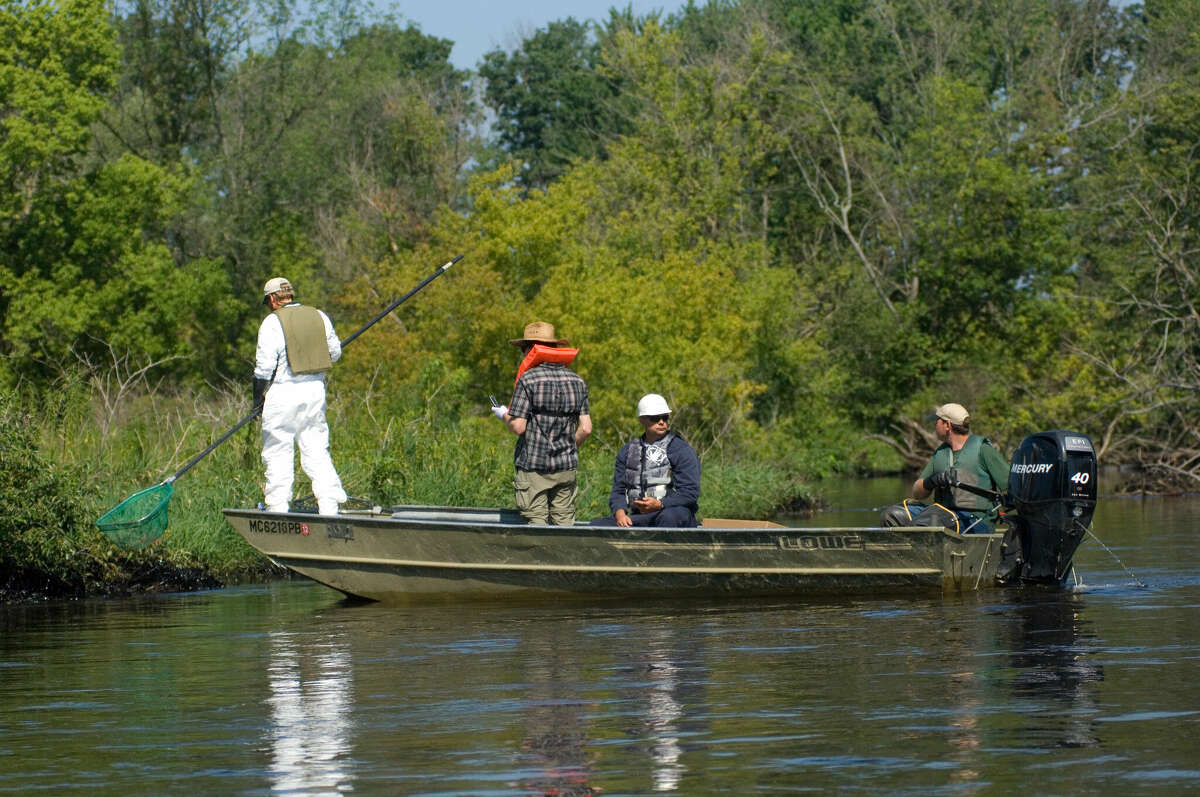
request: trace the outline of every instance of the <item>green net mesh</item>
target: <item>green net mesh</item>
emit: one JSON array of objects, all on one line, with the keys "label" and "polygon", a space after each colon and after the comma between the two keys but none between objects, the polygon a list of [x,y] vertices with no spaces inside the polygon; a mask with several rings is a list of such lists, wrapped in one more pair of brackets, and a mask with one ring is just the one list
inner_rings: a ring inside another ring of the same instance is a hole
[{"label": "green net mesh", "polygon": [[164,482],[129,497],[98,519],[97,524],[101,531],[123,549],[142,549],[154,542],[165,532],[168,522],[168,506],[174,487],[168,482]]}]

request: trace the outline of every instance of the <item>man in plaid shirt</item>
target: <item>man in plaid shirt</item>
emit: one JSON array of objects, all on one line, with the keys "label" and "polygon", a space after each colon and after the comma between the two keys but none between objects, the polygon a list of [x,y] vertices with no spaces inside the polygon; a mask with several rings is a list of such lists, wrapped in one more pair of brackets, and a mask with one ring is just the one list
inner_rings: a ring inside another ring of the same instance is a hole
[{"label": "man in plaid shirt", "polygon": [[583,379],[566,367],[577,351],[564,348],[569,341],[556,338],[553,324],[535,322],[526,326],[523,337],[509,342],[521,348],[525,358],[509,405],[493,407],[493,411],[518,437],[514,455],[515,475],[514,482],[516,507],[529,524],[574,525],[577,488],[578,447],[592,433],[587,386]]}]

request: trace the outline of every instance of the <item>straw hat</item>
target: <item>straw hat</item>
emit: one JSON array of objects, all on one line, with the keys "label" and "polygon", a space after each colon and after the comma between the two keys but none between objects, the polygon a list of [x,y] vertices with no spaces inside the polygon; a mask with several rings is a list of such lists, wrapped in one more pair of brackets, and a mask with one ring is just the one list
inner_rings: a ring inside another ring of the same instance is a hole
[{"label": "straw hat", "polygon": [[527,325],[524,329],[524,337],[516,339],[510,339],[509,344],[516,346],[521,346],[527,343],[537,343],[555,346],[564,346],[569,345],[568,340],[555,337],[555,329],[551,323],[536,321]]}]

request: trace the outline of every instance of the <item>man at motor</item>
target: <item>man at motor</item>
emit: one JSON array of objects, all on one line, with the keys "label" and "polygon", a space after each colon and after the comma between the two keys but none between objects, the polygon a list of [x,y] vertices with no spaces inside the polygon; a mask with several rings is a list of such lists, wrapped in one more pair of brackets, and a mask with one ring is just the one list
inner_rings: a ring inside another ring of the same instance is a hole
[{"label": "man at motor", "polygon": [[329,431],[326,419],[325,373],[341,356],[341,345],[328,316],[321,310],[296,303],[294,290],[288,279],[277,277],[265,283],[263,303],[272,311],[263,321],[258,334],[254,375],[254,406],[262,406],[262,456],[265,472],[264,503],[269,512],[288,512],[294,478],[294,445],[299,447],[302,467],[310,479],[320,514],[338,514],[338,505],[347,499],[329,452]]},{"label": "man at motor", "polygon": [[919,500],[932,496],[935,502],[959,514],[963,530],[980,533],[991,531],[986,519],[995,505],[993,501],[956,485],[967,485],[998,492],[1006,492],[1008,485],[1008,463],[986,438],[970,433],[970,416],[966,409],[958,403],[947,403],[938,407],[930,417],[935,424],[935,433],[941,443],[912,486],[913,497]]},{"label": "man at motor", "polygon": [[671,410],[663,396],[651,393],[642,397],[637,406],[638,419],[644,431],[643,435],[626,443],[617,454],[609,504],[613,512],[611,516],[590,521],[593,526],[647,526],[681,528],[696,527],[701,475],[700,460],[693,448],[680,436],[669,428]]}]

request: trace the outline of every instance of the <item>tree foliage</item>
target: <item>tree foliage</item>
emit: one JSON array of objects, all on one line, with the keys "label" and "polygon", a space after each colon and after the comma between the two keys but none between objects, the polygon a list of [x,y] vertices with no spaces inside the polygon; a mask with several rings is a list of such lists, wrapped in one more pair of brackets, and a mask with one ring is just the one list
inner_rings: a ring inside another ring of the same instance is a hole
[{"label": "tree foliage", "polygon": [[105,96],[116,78],[117,56],[100,0],[32,1],[5,0],[0,18],[0,150],[0,174],[3,180],[3,203],[0,213],[0,228],[7,231],[27,218],[41,198],[75,175],[81,156],[86,152],[90,139],[90,126],[105,107]]},{"label": "tree foliage", "polygon": [[4,131],[0,152],[10,179],[3,198],[9,211],[0,223],[0,244],[8,255],[0,267],[3,377],[49,379],[67,362],[97,363],[111,351],[149,361],[192,357],[196,349],[227,350],[227,344],[199,328],[202,313],[220,319],[228,285],[198,261],[179,269],[163,240],[170,219],[177,213],[190,185],[186,176],[130,155],[105,163],[89,157],[92,126],[100,116],[118,73],[117,53],[102,3],[69,2],[60,4],[10,4],[0,21],[6,55],[3,70]]},{"label": "tree foliage", "polygon": [[[354,4],[260,4],[246,0],[126,0],[109,19],[99,2],[9,3],[0,24],[1,238],[11,257],[0,265],[3,379],[49,383],[61,359],[141,374],[148,366],[186,387],[246,375],[262,280],[283,273],[299,285],[302,300],[327,307],[344,335],[458,252],[466,261],[363,338],[336,373],[334,384],[361,395],[371,416],[439,410],[437,423],[472,421],[487,394],[504,395],[517,361],[507,341],[532,319],[550,320],[582,350],[576,366],[591,384],[599,446],[615,445],[627,431],[631,404],[649,389],[667,395],[693,442],[710,455],[762,459],[807,473],[921,463],[934,440],[922,420],[931,405],[954,399],[972,408],[978,428],[1007,449],[1036,428],[1069,427],[1094,435],[1107,462],[1143,464],[1146,485],[1185,485],[1200,478],[1197,432],[1196,181],[1200,71],[1196,0],[1163,0],[1127,7],[1100,0],[751,0],[690,3],[670,18],[612,10],[604,23],[555,20],[510,51],[489,52],[475,77],[449,65],[450,44]],[[489,137],[479,136],[476,95],[496,116]]]},{"label": "tree foliage", "polygon": [[552,22],[528,38],[511,54],[498,49],[486,54],[478,70],[485,81],[484,100],[497,116],[494,129],[497,142],[506,154],[525,163],[520,179],[529,187],[543,187],[562,176],[574,161],[601,157],[611,136],[630,129],[621,111],[627,103],[620,90],[601,69],[601,49],[594,26],[569,19]]}]

